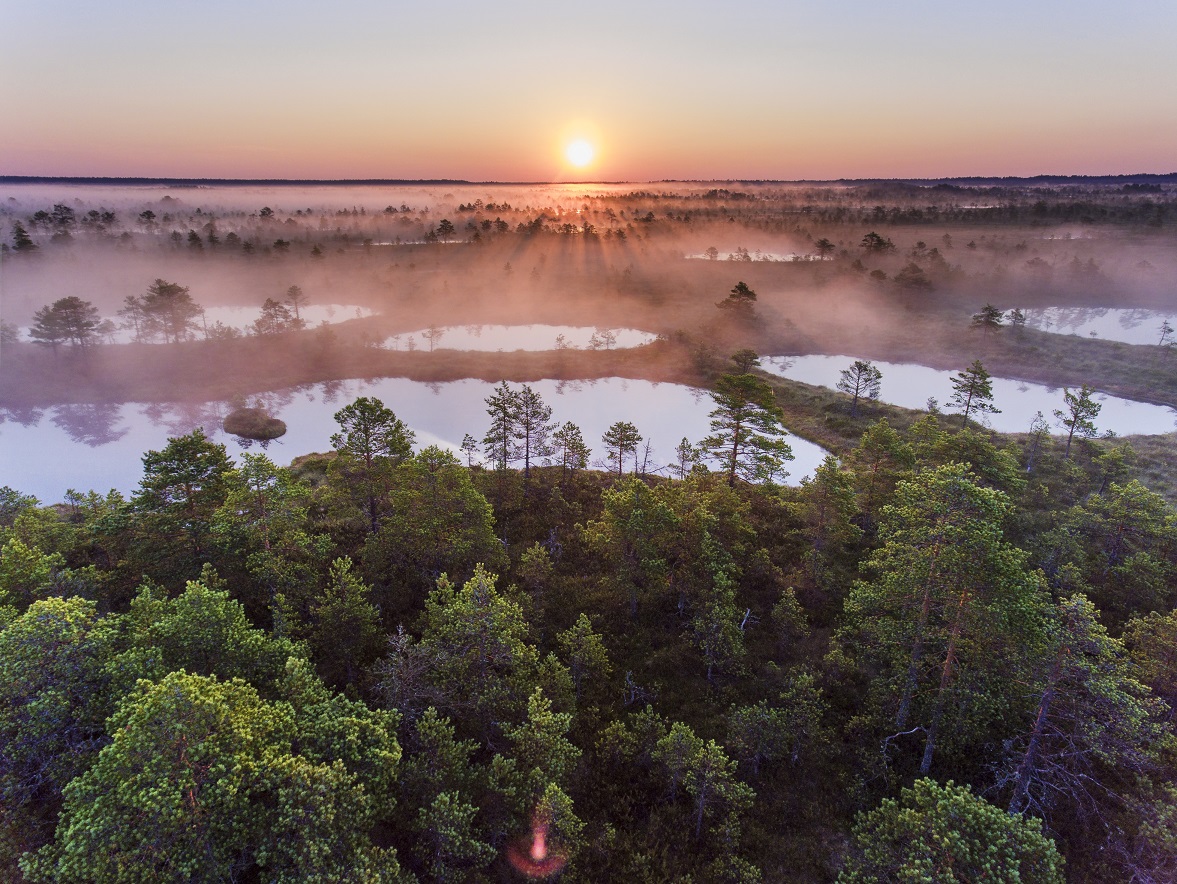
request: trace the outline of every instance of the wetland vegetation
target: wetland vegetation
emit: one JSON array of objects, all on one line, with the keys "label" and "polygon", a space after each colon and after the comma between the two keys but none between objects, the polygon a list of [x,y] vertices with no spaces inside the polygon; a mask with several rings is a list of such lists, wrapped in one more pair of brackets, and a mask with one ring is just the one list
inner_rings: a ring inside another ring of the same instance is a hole
[{"label": "wetland vegetation", "polygon": [[[21,881],[194,880],[511,880],[530,833],[543,828],[567,880],[880,881],[932,864],[965,880],[1168,882],[1177,874],[1174,647],[1177,642],[1177,436],[1136,434],[1099,396],[1177,408],[1177,359],[1166,317],[1177,314],[1177,179],[611,185],[208,186],[0,183],[4,287],[0,422],[0,869]],[[463,351],[421,334],[482,325],[592,329],[599,345]],[[134,460],[134,483],[30,495],[29,484],[74,446]],[[1159,326],[1146,343],[1056,333],[1024,319],[1088,309],[1140,311]],[[997,378],[1050,388],[1054,397],[997,432],[984,419],[1017,410]],[[218,426],[255,440],[276,434],[273,419],[288,426],[269,448],[230,452],[212,437]],[[937,368],[952,382],[940,393],[893,366]],[[787,366],[837,356],[821,375],[790,376]]]}]

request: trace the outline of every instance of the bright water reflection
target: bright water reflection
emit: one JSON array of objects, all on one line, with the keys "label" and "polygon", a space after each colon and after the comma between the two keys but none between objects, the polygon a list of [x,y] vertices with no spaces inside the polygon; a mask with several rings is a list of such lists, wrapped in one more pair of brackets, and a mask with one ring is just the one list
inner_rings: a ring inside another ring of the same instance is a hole
[{"label": "bright water reflection", "polygon": [[[1160,343],[1162,324],[1167,321],[1172,328],[1177,329],[1177,313],[1140,309],[1096,308],[1054,308],[1024,310],[1027,327],[1054,333],[1075,335],[1140,345],[1156,345]],[[1175,340],[1170,333],[1168,341]]]},{"label": "bright water reflection", "polygon": [[616,349],[636,347],[651,343],[658,337],[654,334],[631,328],[617,328],[566,326],[536,324],[511,326],[499,325],[475,325],[434,327],[392,336],[383,341],[386,348],[397,350],[423,350],[446,349],[489,352],[521,350],[528,351],[541,351],[563,349]]},{"label": "bright water reflection", "polygon": [[[141,457],[146,451],[162,449],[168,437],[187,433],[199,427],[234,453],[241,451],[238,441],[221,430],[221,423],[231,406],[223,402],[68,406],[0,412],[0,482],[49,502],[61,501],[66,489],[133,492],[141,477]],[[456,451],[466,432],[480,439],[489,425],[485,401],[495,385],[473,379],[447,383],[426,383],[399,378],[326,382],[251,396],[288,425],[288,434],[269,444],[267,454],[277,463],[287,463],[300,454],[330,450],[329,437],[338,429],[332,415],[359,396],[378,397],[416,432],[416,448],[435,443]],[[614,378],[591,381],[539,381],[531,384],[552,408],[554,421],[573,421],[581,428],[595,464],[604,464],[603,433],[614,421],[631,421],[651,443],[648,471],[667,474],[676,446],[684,436],[697,444],[708,432],[712,399],[703,391],[680,385]],[[826,453],[818,446],[790,435],[795,460],[789,466],[789,485],[812,473]]]},{"label": "bright water reflection", "polygon": [[[1040,410],[1054,427],[1053,411],[1064,407],[1064,390],[1010,379],[992,378],[994,403],[1002,413],[987,415],[990,426],[1001,432],[1026,432],[1036,412]],[[925,409],[929,397],[935,397],[944,410],[953,391],[951,380],[958,372],[944,371],[918,365],[872,361],[882,374],[880,400],[912,409]],[[1100,393],[1095,396],[1102,408],[1094,423],[1100,432],[1111,430],[1120,435],[1169,433],[1176,429],[1177,413],[1171,408],[1133,401]],[[762,367],[773,374],[810,384],[835,387],[842,372],[858,357],[809,355],[796,357],[769,357],[762,360]]]}]

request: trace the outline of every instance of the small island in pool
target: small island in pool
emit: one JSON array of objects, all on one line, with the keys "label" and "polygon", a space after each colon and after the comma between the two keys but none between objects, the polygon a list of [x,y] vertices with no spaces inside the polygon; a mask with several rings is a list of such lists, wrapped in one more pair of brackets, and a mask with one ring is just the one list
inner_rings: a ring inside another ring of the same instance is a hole
[{"label": "small island in pool", "polygon": [[271,417],[262,408],[244,407],[233,410],[223,421],[224,432],[237,436],[260,441],[266,441],[282,437],[287,431],[286,424],[281,420]]}]

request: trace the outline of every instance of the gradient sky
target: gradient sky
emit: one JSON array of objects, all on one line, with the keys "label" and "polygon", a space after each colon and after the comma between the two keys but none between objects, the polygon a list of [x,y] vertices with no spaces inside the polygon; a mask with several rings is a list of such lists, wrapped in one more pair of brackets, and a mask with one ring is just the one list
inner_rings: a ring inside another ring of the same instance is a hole
[{"label": "gradient sky", "polygon": [[[795,0],[532,2],[521,0],[422,2],[210,0],[194,3],[133,0],[0,0],[0,174],[41,175],[312,178],[453,178],[497,180],[929,177],[964,175],[1103,174],[1177,171],[1177,4],[1171,0],[991,0],[975,4],[944,0]],[[578,135],[596,143],[599,158],[582,173],[563,162],[562,144]]]}]

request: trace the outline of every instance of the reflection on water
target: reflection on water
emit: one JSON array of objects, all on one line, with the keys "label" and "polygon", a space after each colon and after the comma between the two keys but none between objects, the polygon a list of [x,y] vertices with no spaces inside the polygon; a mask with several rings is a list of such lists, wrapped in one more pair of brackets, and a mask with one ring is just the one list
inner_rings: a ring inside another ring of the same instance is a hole
[{"label": "reflection on water", "polygon": [[[1037,410],[1041,411],[1053,425],[1052,412],[1064,407],[1064,390],[1012,379],[992,378],[994,403],[1001,413],[987,415],[989,425],[1000,432],[1026,432]],[[907,408],[924,409],[929,397],[935,397],[944,410],[953,391],[950,380],[958,373],[912,364],[902,364],[874,361],[874,365],[882,372],[880,400]],[[1174,431],[1177,413],[1171,408],[1133,401],[1100,393],[1095,396],[1102,409],[1095,422],[1100,432],[1112,429],[1117,435],[1170,433]],[[834,387],[845,369],[858,357],[809,355],[797,357],[770,357],[762,359],[762,367],[773,374],[810,384]]]},{"label": "reflection on water", "polygon": [[154,426],[161,428],[165,433],[165,437],[184,435],[198,428],[202,429],[206,436],[212,437],[221,431],[221,426],[225,417],[232,408],[228,402],[206,402],[204,403],[148,403],[140,407],[141,414]]},{"label": "reflection on water", "polygon": [[1167,321],[1171,327],[1177,328],[1177,313],[1140,309],[1094,308],[1073,308],[1058,307],[1043,309],[1025,309],[1026,326],[1048,332],[1075,335],[1141,345],[1160,343],[1162,324]]},{"label": "reflection on water", "polygon": [[[66,489],[133,492],[141,477],[141,458],[146,451],[162,449],[168,438],[202,428],[209,437],[225,443],[236,443],[237,438],[223,433],[221,423],[232,406],[220,401],[201,403],[130,403],[77,412],[90,418],[88,425],[79,417],[39,422],[0,424],[0,485],[6,484],[51,503],[62,499]],[[482,438],[489,426],[485,400],[495,385],[485,381],[467,380],[445,383],[423,383],[400,378],[338,380],[249,396],[287,424],[287,434],[270,443],[269,457],[282,464],[301,454],[330,450],[330,436],[338,430],[333,414],[359,396],[378,397],[415,432],[417,449],[433,443],[457,452],[464,434]],[[614,378],[576,381],[543,380],[530,384],[552,408],[554,421],[575,421],[592,451],[593,465],[604,463],[603,433],[615,421],[631,421],[650,444],[647,471],[669,474],[675,448],[684,437],[696,444],[709,433],[710,396],[704,391],[680,385]],[[795,456],[785,481],[793,485],[812,473],[826,454],[823,449],[799,438],[788,437]],[[238,451],[238,444],[226,444],[231,453]]]},{"label": "reflection on water", "polygon": [[43,410],[34,406],[2,406],[0,410],[0,424],[10,422],[26,427],[34,426],[43,418]]},{"label": "reflection on water", "polygon": [[390,349],[406,351],[444,349],[487,352],[520,350],[537,351],[568,349],[608,349],[637,347],[653,342],[657,335],[632,328],[613,329],[597,327],[561,326],[535,324],[510,326],[498,325],[476,325],[435,327],[391,336],[384,341],[383,346]]},{"label": "reflection on water", "polygon": [[109,444],[122,438],[128,432],[127,428],[117,429],[116,425],[121,421],[121,406],[117,404],[75,404],[55,405],[51,420],[74,441],[93,447]]}]

